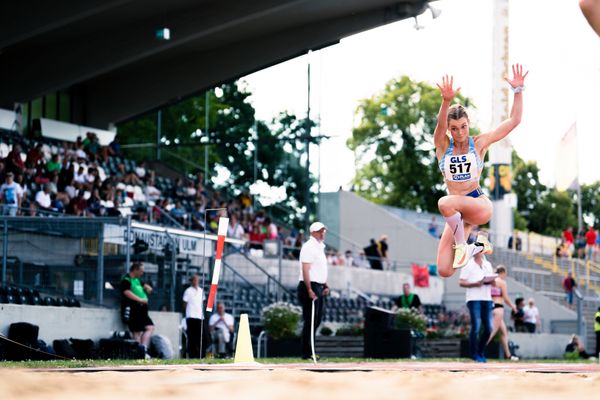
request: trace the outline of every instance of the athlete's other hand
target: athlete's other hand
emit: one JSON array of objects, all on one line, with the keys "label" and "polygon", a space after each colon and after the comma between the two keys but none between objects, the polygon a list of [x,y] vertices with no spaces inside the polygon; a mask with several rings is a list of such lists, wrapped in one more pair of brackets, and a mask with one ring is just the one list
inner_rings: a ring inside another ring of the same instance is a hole
[{"label": "athlete's other hand", "polygon": [[523,74],[523,66],[520,64],[513,64],[512,67],[513,77],[514,78],[510,79],[505,74],[504,78],[513,88],[520,87],[524,86],[524,81],[529,71],[525,72],[525,74]]},{"label": "athlete's other hand", "polygon": [[436,83],[436,84],[439,89],[442,96],[443,100],[447,101],[451,101],[454,97],[460,90],[461,88],[453,89],[453,76],[445,75],[442,79],[441,85]]}]

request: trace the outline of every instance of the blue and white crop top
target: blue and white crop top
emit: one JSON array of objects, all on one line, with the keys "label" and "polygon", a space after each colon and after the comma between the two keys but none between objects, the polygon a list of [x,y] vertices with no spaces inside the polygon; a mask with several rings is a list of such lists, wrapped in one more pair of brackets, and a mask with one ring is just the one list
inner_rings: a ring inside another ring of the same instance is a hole
[{"label": "blue and white crop top", "polygon": [[455,155],[453,153],[454,147],[452,138],[450,138],[450,144],[444,155],[439,162],[439,167],[445,179],[452,182],[459,182],[478,181],[484,164],[476,151],[473,138],[469,136],[469,149],[467,153]]}]

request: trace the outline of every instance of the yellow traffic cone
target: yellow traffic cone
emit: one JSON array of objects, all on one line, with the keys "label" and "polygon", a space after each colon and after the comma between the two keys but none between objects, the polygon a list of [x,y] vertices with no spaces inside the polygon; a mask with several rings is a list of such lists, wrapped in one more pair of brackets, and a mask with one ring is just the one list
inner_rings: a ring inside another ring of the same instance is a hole
[{"label": "yellow traffic cone", "polygon": [[248,314],[241,314],[237,337],[237,341],[235,354],[234,363],[254,363],[253,352],[248,319]]}]

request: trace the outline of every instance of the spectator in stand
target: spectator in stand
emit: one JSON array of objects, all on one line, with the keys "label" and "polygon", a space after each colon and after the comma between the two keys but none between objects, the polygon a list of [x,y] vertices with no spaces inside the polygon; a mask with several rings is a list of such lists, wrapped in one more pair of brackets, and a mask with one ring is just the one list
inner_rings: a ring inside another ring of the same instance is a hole
[{"label": "spectator in stand", "polygon": [[571,307],[573,303],[573,298],[574,290],[577,285],[576,281],[573,277],[571,272],[568,272],[567,276],[563,279],[562,285],[565,292],[565,296],[567,302]]},{"label": "spectator in stand", "polygon": [[151,203],[151,204],[155,203],[161,198],[161,194],[160,190],[157,189],[155,185],[154,179],[149,179],[145,187],[144,188],[144,192],[146,197],[146,201]]},{"label": "spectator in stand", "polygon": [[354,266],[354,258],[353,254],[351,250],[347,250],[344,255],[345,263],[345,265],[350,267]]},{"label": "spectator in stand", "polygon": [[50,194],[51,192],[51,184],[45,184],[42,190],[38,191],[35,198],[36,207],[40,210],[47,211],[57,211],[52,208],[52,199]]},{"label": "spectator in stand", "polygon": [[561,239],[561,241],[557,247],[555,251],[555,255],[558,257],[569,257],[570,255],[569,244],[563,239]]},{"label": "spectator in stand", "polygon": [[79,190],[76,196],[72,199],[67,208],[67,213],[71,215],[80,216],[84,216],[87,208],[87,202],[85,198],[85,194],[84,190]]},{"label": "spectator in stand", "polygon": [[84,145],[84,148],[90,160],[97,160],[99,155],[100,155],[101,146],[98,140],[98,138],[96,134],[92,133],[91,135],[88,143]]},{"label": "spectator in stand", "polygon": [[516,251],[521,251],[522,249],[522,241],[517,230],[514,230],[512,236],[509,238],[507,247],[510,249],[514,249]]},{"label": "spectator in stand", "polygon": [[250,249],[263,249],[263,243],[266,237],[266,235],[262,232],[261,228],[261,224],[257,223],[254,223],[250,234],[249,237],[250,244],[249,245]]},{"label": "spectator in stand", "polygon": [[141,161],[135,168],[134,171],[137,177],[142,181],[146,179],[147,172],[146,168],[146,164],[145,161]]},{"label": "spectator in stand", "polygon": [[234,331],[234,319],[232,315],[225,312],[225,307],[223,302],[219,302],[217,306],[217,313],[212,315],[209,320],[209,329],[211,333],[213,343],[216,344],[217,349],[216,350],[217,355],[222,358],[228,356],[229,350],[228,348],[231,341],[231,337]]},{"label": "spectator in stand", "polygon": [[597,236],[598,236],[593,226],[589,225],[588,230],[585,235],[586,245],[586,254],[587,260],[592,260],[593,255],[595,246],[596,244]]},{"label": "spectator in stand", "polygon": [[369,262],[366,257],[364,251],[361,251],[358,256],[354,259],[353,266],[360,268],[370,268],[370,266]]},{"label": "spectator in stand", "polygon": [[109,145],[108,148],[108,152],[109,156],[118,157],[122,157],[121,147],[118,136],[115,136],[113,140]]},{"label": "spectator in stand", "polygon": [[439,237],[438,232],[438,228],[435,216],[432,216],[431,221],[429,225],[428,230],[429,234],[437,238]]},{"label": "spectator in stand", "polygon": [[18,183],[14,182],[14,176],[13,172],[8,172],[6,175],[6,181],[0,187],[0,193],[2,204],[2,215],[11,216],[15,217],[18,213],[21,206],[22,198],[22,189]]},{"label": "spectator in stand", "polygon": [[270,240],[274,240],[278,239],[278,230],[277,226],[272,222],[272,220],[268,217],[264,219],[263,225],[265,229],[266,238]]},{"label": "spectator in stand", "polygon": [[18,174],[14,176],[14,181],[19,185],[20,189],[20,199],[21,197],[20,207],[24,205],[24,204],[27,200],[29,196],[29,187],[25,180],[25,176],[22,174]]},{"label": "spectator in stand", "polygon": [[27,155],[25,163],[25,167],[28,169],[35,169],[39,166],[44,164],[44,158],[43,147],[41,143],[38,143],[35,147],[31,148]]},{"label": "spectator in stand", "polygon": [[248,192],[246,191],[245,191],[240,194],[240,203],[242,208],[242,212],[245,214],[252,214],[253,212],[252,202],[252,198]]},{"label": "spectator in stand", "polygon": [[524,324],[527,329],[528,333],[533,333],[540,332],[541,325],[541,321],[539,311],[535,304],[534,299],[530,298],[527,305],[523,308],[524,316]]},{"label": "spectator in stand", "polygon": [[51,174],[55,172],[60,173],[62,167],[62,163],[61,162],[58,154],[53,154],[50,160],[46,165],[46,170],[48,174]]},{"label": "spectator in stand", "polygon": [[185,224],[187,213],[186,209],[183,206],[180,200],[176,200],[175,205],[170,211],[171,216],[176,219],[179,223],[184,224]]},{"label": "spectator in stand", "polygon": [[573,229],[572,227],[568,227],[564,232],[563,230],[562,236],[565,242],[568,249],[570,255],[573,254],[575,239],[573,233]]},{"label": "spectator in stand", "polygon": [[[236,214],[232,214],[229,220],[227,235],[228,238],[243,240],[245,239],[245,233],[244,229],[240,223],[239,224],[238,218]],[[240,249],[242,246],[238,244],[232,244],[230,245],[236,249]]]},{"label": "spectator in stand", "polygon": [[84,149],[84,145],[81,143],[77,144],[76,143],[75,155],[78,161],[81,162],[86,162],[88,158],[87,154]]},{"label": "spectator in stand", "polygon": [[5,167],[5,163],[3,159],[0,159],[0,182],[4,182],[5,180],[6,174],[7,172]]},{"label": "spectator in stand", "polygon": [[585,254],[586,244],[585,233],[583,229],[582,229],[577,232],[577,235],[575,241],[575,245],[576,257],[580,259],[585,259]]},{"label": "spectator in stand", "polygon": [[292,255],[293,259],[298,260],[300,256],[300,251],[302,246],[304,242],[304,236],[303,232],[299,232],[296,238],[295,242],[293,246],[294,248],[292,251]]},{"label": "spectator in stand", "polygon": [[409,283],[403,283],[403,294],[396,299],[393,308],[392,306],[392,311],[402,308],[409,309],[414,309],[421,312],[421,302],[419,296],[411,291],[411,287]]},{"label": "spectator in stand", "polygon": [[526,326],[524,322],[524,299],[520,297],[515,299],[515,304],[516,310],[512,312],[511,317],[514,322],[514,327],[515,331],[523,333],[528,332],[528,328]]},{"label": "spectator in stand", "polygon": [[187,181],[185,187],[183,191],[183,197],[191,200],[195,199],[197,191],[193,181]]},{"label": "spectator in stand", "polygon": [[13,172],[13,174],[24,173],[25,171],[25,165],[21,157],[21,153],[22,149],[19,143],[14,144],[12,150],[8,154],[5,160],[5,166],[7,171]]}]

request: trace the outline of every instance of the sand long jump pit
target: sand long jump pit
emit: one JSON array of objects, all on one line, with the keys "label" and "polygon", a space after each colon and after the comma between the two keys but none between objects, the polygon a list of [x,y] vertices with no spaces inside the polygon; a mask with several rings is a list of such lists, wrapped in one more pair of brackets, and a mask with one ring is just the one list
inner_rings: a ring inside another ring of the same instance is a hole
[{"label": "sand long jump pit", "polygon": [[600,399],[600,364],[561,364],[493,363],[483,364],[451,362],[378,362],[372,363],[288,364],[268,364],[257,366],[237,366],[232,364],[206,365],[200,364],[179,366],[175,365],[132,366],[68,369],[0,369],[0,399],[129,399],[190,399],[194,398],[229,399],[396,399],[468,400],[476,399]]}]

